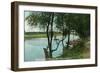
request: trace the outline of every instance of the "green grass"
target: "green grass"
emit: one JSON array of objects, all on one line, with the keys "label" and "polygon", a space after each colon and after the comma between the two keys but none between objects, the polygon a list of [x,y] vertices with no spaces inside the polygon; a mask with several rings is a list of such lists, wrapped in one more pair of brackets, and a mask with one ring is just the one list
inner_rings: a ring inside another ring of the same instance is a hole
[{"label": "green grass", "polygon": [[[31,38],[47,38],[47,35],[43,33],[39,33],[35,34],[24,34],[24,38],[26,39]],[[54,33],[54,35],[55,35],[57,36],[62,34],[58,33]]]},{"label": "green grass", "polygon": [[46,38],[47,37],[46,34],[33,34],[29,35],[24,35],[25,38]]},{"label": "green grass", "polygon": [[[87,48],[86,43],[87,42],[89,41],[83,40],[85,41],[82,40],[81,42],[76,45],[72,48],[69,48],[69,49],[65,47],[64,49],[64,53],[60,56],[55,59],[79,59],[90,58],[90,48]],[[90,46],[89,44],[88,46]]]},{"label": "green grass", "polygon": [[77,46],[72,47],[74,48],[68,49],[65,48],[64,53],[62,56],[63,58],[67,58],[76,59],[82,58],[81,53],[83,52],[83,48],[79,45],[75,45]]}]

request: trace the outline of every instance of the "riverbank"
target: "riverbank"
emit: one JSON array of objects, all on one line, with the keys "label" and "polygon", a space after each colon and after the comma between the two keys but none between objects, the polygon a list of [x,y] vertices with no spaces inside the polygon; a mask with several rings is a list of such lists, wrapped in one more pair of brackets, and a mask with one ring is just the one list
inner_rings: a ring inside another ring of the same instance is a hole
[{"label": "riverbank", "polygon": [[65,46],[63,54],[61,56],[54,58],[57,59],[83,59],[90,58],[90,41],[88,40],[81,40],[81,42],[76,45],[75,46],[71,48],[66,48]]},{"label": "riverbank", "polygon": [[[34,33],[26,34],[25,32],[24,37],[25,39],[36,38],[47,38],[47,37],[46,33]],[[54,36],[60,36],[62,34],[60,33],[54,33]]]}]

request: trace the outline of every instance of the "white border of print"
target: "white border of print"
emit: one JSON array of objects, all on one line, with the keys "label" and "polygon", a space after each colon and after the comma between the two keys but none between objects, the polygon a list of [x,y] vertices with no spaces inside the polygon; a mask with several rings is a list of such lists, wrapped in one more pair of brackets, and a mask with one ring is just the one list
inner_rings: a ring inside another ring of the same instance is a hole
[{"label": "white border of print", "polygon": [[[78,65],[91,64],[95,64],[95,11],[94,9],[90,9],[76,8],[69,8],[65,7],[67,8],[61,7],[56,7],[40,6],[33,6],[35,5],[30,6],[24,5],[20,5],[19,8],[19,19],[18,17],[19,21],[19,37],[18,35],[19,39],[19,68],[28,68],[33,67],[31,68],[39,67],[43,67],[58,66],[62,66],[67,65],[69,66],[74,65]],[[30,11],[39,11],[52,12],[56,12],[71,13],[77,13],[90,14],[90,20],[91,30],[90,30],[91,32],[90,41],[91,39],[90,44],[91,42],[90,49],[90,59],[81,59],[65,60],[49,61],[38,61],[28,62],[24,62],[24,29],[23,31],[24,27],[24,12],[25,10]]]}]

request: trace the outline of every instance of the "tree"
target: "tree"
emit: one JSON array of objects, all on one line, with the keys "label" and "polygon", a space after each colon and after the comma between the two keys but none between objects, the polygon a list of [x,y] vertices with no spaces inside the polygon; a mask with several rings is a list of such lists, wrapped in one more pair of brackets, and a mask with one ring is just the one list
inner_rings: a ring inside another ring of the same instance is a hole
[{"label": "tree", "polygon": [[81,39],[86,38],[90,36],[90,15],[88,14],[74,14],[73,17],[74,26],[73,24],[74,27],[73,28],[79,36]]},{"label": "tree", "polygon": [[72,20],[73,18],[71,14],[65,13],[67,14],[63,13],[58,13],[56,18],[56,22],[57,26],[56,26],[62,33],[62,41],[63,49],[65,47],[63,42],[66,38],[67,35],[68,37],[68,41],[66,42],[67,44],[67,49],[69,47],[70,39],[70,33],[72,29],[72,25],[71,27],[72,23]]},{"label": "tree", "polygon": [[52,12],[32,12],[26,19],[29,25],[34,26],[38,26],[43,29],[46,29],[47,38],[48,40],[48,45],[47,47],[49,50],[48,54],[49,52],[49,57],[52,58],[52,51],[53,53],[52,49],[52,45],[53,33],[53,25],[54,17],[54,13]]}]

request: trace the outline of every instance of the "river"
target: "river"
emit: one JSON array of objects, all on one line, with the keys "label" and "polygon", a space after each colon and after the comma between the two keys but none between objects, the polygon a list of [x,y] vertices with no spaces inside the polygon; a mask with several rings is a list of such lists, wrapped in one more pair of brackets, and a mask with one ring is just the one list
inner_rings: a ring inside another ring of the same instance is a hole
[{"label": "river", "polygon": [[[46,48],[47,44],[47,38],[32,38],[30,39],[25,39],[24,46],[24,61],[44,61],[45,60],[45,56],[43,48]],[[61,55],[63,51],[62,52],[63,47],[61,43],[60,44],[57,51],[53,52],[53,57],[56,57]],[[70,40],[75,40],[80,38],[76,35],[75,34],[73,38],[73,36],[72,33],[70,36]],[[57,46],[55,41],[53,39],[52,48],[53,49],[57,48],[55,47]],[[67,36],[65,40],[64,39],[64,45],[66,42],[65,41],[67,41]],[[61,36],[57,36],[57,38],[61,39]]]}]

